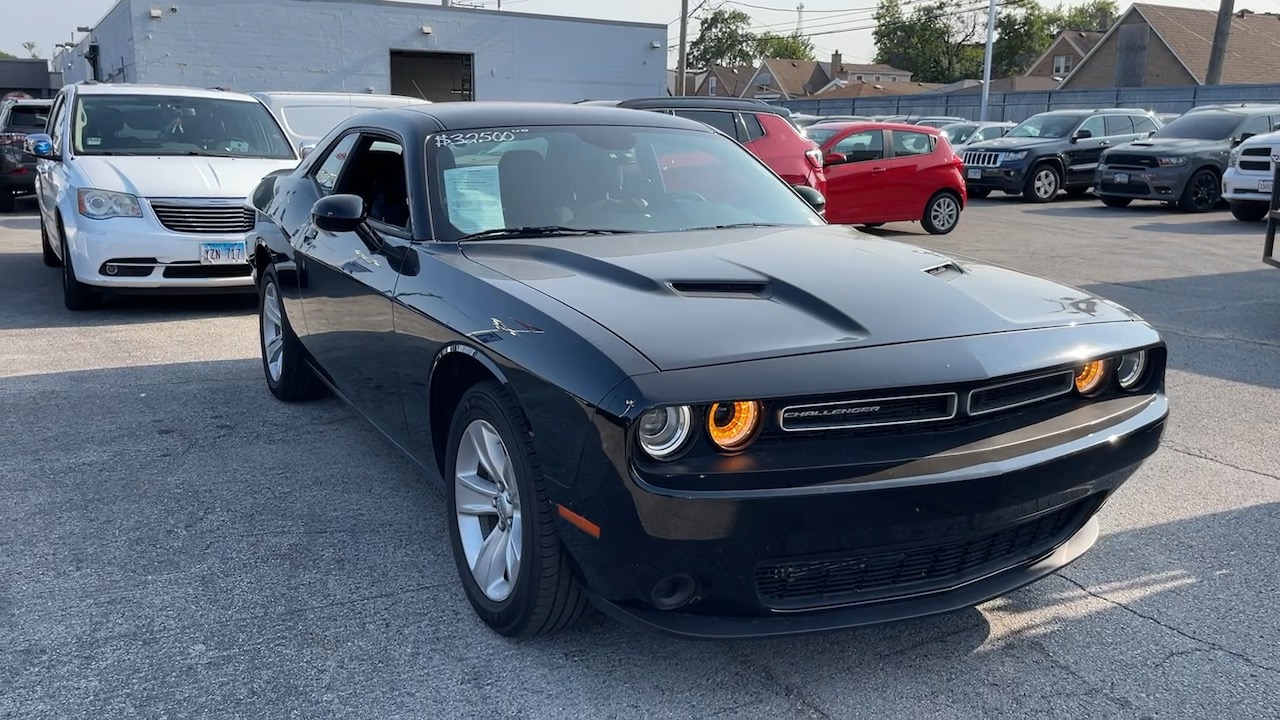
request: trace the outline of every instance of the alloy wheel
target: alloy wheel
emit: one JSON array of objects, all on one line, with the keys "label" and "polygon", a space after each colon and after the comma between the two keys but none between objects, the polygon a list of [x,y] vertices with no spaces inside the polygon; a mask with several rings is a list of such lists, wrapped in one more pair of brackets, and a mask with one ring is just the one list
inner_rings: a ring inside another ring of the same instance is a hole
[{"label": "alloy wheel", "polygon": [[949,195],[941,195],[933,204],[930,211],[930,219],[936,228],[943,231],[950,229],[958,220],[960,210],[956,201]]},{"label": "alloy wheel", "polygon": [[1044,199],[1051,197],[1057,192],[1057,177],[1053,170],[1046,168],[1042,168],[1036,172],[1033,181],[1033,191],[1037,197]]},{"label": "alloy wheel", "polygon": [[522,531],[521,506],[513,462],[499,433],[490,422],[478,419],[471,422],[462,433],[458,447],[454,482],[456,521],[464,556],[478,587],[489,600],[500,603],[512,594],[519,574],[522,554]]},{"label": "alloy wheel", "polygon": [[269,281],[265,284],[263,308],[261,316],[261,329],[267,370],[273,382],[279,382],[283,371],[284,361],[284,336],[283,319],[278,291],[275,282]]},{"label": "alloy wheel", "polygon": [[1203,172],[1194,177],[1191,193],[1191,206],[1198,210],[1210,210],[1217,204],[1219,197],[1217,178],[1211,173]]}]

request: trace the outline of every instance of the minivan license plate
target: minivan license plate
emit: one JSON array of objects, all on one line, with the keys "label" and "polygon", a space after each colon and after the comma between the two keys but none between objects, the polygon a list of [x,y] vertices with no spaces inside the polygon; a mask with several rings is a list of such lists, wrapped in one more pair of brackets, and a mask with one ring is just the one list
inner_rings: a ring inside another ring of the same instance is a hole
[{"label": "minivan license plate", "polygon": [[1125,173],[1116,173],[1114,176],[1114,182],[1118,184],[1125,184],[1129,183],[1129,174]]},{"label": "minivan license plate", "polygon": [[218,242],[216,243],[200,243],[200,262],[207,265],[230,264],[246,262],[245,242]]}]

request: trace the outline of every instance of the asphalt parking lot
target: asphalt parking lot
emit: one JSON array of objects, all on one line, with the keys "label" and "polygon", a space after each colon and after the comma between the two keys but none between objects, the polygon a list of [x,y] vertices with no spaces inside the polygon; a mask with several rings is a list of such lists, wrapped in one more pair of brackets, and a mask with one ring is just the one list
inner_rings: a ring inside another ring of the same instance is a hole
[{"label": "asphalt parking lot", "polygon": [[1103,537],[1093,551],[1062,574],[979,608],[925,620],[812,637],[728,644],[673,640],[598,620],[563,636],[520,643],[497,637],[475,619],[456,580],[437,486],[336,400],[291,407],[272,400],[262,380],[252,299],[130,299],[94,313],[72,314],[62,307],[57,271],[41,264],[36,220],[29,200],[0,225],[0,718],[230,717],[491,718],[635,717],[836,718],[849,717],[1276,718],[1280,712],[1280,404],[1280,272],[1259,263],[1263,226],[1235,222],[1226,211],[1192,217],[1150,205],[1108,210],[1091,197],[1035,206],[1000,197],[974,203],[950,236],[929,237],[914,225],[890,225],[877,233],[1022,269],[1090,290],[1134,309],[1163,330],[1170,346],[1172,419],[1163,448],[1102,512]]}]

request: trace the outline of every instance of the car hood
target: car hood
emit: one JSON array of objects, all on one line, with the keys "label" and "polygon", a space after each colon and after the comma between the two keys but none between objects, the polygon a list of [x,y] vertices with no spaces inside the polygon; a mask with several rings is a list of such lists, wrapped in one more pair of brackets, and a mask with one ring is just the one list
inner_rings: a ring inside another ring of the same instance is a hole
[{"label": "car hood", "polygon": [[1066,138],[1003,137],[969,144],[965,149],[972,151],[984,151],[993,152],[1019,150],[1054,144],[1063,142]]},{"label": "car hood", "polygon": [[1124,309],[1075,289],[999,267],[876,238],[842,226],[805,228],[750,228],[713,231],[470,242],[461,245],[464,256],[492,271],[522,283],[586,315],[633,346],[661,371],[788,355],[1075,324],[1130,320],[1137,318]]},{"label": "car hood", "polygon": [[240,198],[247,197],[264,176],[276,170],[294,168],[297,160],[170,156],[126,156],[120,157],[80,156],[74,161],[90,186],[98,189],[127,193],[142,197],[217,197]]},{"label": "car hood", "polygon": [[1180,155],[1229,149],[1230,141],[1226,139],[1218,140],[1212,140],[1181,138],[1149,138],[1119,145],[1107,151],[1107,154],[1119,152],[1139,154]]}]

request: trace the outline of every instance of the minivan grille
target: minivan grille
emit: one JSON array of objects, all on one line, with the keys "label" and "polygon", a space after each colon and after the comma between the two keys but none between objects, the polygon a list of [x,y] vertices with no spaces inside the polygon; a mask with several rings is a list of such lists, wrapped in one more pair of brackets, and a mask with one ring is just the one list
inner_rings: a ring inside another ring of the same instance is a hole
[{"label": "minivan grille", "polygon": [[248,232],[253,227],[255,220],[255,212],[250,208],[246,208],[239,204],[231,205],[204,204],[158,200],[151,200],[150,205],[162,225],[168,229],[179,233],[202,234],[231,234]]}]

